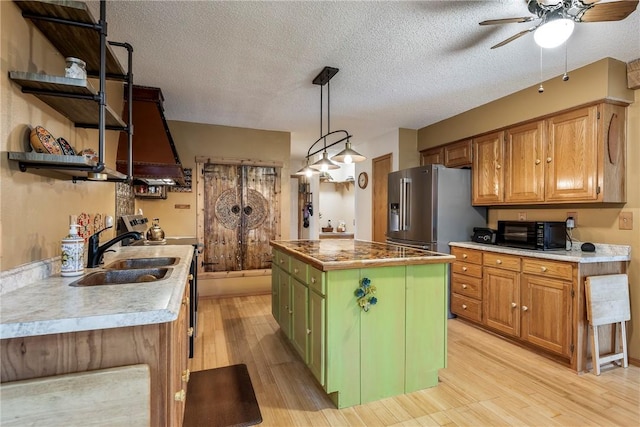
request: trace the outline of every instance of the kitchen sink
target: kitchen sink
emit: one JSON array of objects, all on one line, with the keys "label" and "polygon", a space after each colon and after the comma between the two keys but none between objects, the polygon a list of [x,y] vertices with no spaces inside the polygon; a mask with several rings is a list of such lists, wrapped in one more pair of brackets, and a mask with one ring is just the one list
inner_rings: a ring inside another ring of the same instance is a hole
[{"label": "kitchen sink", "polygon": [[122,259],[114,262],[105,267],[107,269],[114,269],[118,270],[131,269],[137,269],[159,267],[165,267],[175,265],[180,261],[180,258],[172,257],[153,257],[149,258],[138,258]]},{"label": "kitchen sink", "polygon": [[155,268],[120,270],[113,269],[94,272],[84,276],[78,280],[69,285],[78,287],[87,286],[113,285],[120,284],[143,283],[158,281],[169,278],[173,268]]}]

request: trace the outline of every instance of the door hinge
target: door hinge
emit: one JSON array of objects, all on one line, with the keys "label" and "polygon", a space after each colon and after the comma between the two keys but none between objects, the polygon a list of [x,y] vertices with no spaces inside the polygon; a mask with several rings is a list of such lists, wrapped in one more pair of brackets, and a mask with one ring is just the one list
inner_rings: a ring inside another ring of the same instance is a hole
[{"label": "door hinge", "polygon": [[573,354],[574,350],[575,347],[573,343],[571,344],[570,345],[570,352],[572,352]]},{"label": "door hinge", "polygon": [[570,295],[571,295],[571,298],[574,298],[575,294],[575,292],[572,288]]},{"label": "door hinge", "polygon": [[597,186],[596,190],[596,194],[600,194],[601,190],[601,187],[599,186]]},{"label": "door hinge", "polygon": [[597,119],[600,119],[600,111],[598,111],[597,114]]}]

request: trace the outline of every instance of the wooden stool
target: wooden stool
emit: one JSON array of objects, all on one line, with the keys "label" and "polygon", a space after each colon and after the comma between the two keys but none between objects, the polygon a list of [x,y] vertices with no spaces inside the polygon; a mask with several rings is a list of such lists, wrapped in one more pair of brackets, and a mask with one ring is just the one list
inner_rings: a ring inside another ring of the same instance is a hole
[{"label": "wooden stool", "polygon": [[[587,317],[591,326],[590,333],[592,340],[592,351],[593,367],[596,375],[600,375],[600,366],[615,361],[622,360],[624,369],[628,367],[626,329],[625,322],[630,320],[630,306],[629,299],[628,278],[627,274],[616,274],[614,275],[593,276],[587,277],[585,286],[587,310]],[[599,347],[598,326],[607,325],[612,324],[612,334],[615,334],[613,353],[601,356]],[[621,336],[622,348],[619,352],[619,334]]]}]

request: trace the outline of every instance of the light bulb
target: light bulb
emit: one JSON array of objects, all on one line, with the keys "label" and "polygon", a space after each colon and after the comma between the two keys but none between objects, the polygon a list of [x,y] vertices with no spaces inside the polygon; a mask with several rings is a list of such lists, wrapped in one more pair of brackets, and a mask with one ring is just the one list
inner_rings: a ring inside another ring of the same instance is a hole
[{"label": "light bulb", "polygon": [[320,171],[323,172],[328,172],[328,165],[324,164],[322,164],[321,167]]},{"label": "light bulb", "polygon": [[343,163],[347,164],[351,164],[353,161],[352,156],[347,154],[344,158]]},{"label": "light bulb", "polygon": [[554,48],[562,44],[571,36],[575,24],[573,20],[564,18],[562,19],[557,19],[547,22],[535,30],[534,37],[535,42],[542,48]]},{"label": "light bulb", "polygon": [[313,175],[313,171],[309,168],[307,168],[306,172],[305,170],[305,174],[307,177],[311,177]]}]

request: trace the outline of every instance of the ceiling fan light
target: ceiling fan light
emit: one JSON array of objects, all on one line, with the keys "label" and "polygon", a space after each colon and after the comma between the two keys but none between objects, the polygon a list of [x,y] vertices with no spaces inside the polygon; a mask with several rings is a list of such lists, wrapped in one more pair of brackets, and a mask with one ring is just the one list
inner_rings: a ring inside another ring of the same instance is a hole
[{"label": "ceiling fan light", "polygon": [[563,18],[561,19],[556,19],[545,23],[536,29],[534,33],[534,40],[541,48],[554,48],[564,43],[571,35],[575,25],[574,20]]},{"label": "ceiling fan light", "polygon": [[345,149],[340,152],[336,155],[331,158],[331,160],[347,164],[359,162],[366,160],[366,157],[360,154],[356,151],[352,149],[351,144],[348,140],[345,145]]},{"label": "ceiling fan light", "polygon": [[331,170],[339,169],[341,167],[330,159],[329,159],[326,150],[323,154],[321,159],[314,163],[309,166],[309,167],[318,171],[325,172]]}]

